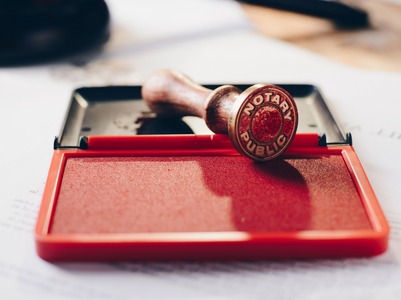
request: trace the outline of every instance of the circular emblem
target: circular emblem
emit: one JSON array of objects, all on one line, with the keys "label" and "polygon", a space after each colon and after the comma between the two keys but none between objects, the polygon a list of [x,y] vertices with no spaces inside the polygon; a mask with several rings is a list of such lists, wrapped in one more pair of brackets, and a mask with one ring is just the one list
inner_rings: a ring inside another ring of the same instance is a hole
[{"label": "circular emblem", "polygon": [[298,121],[298,114],[295,102],[289,93],[280,87],[264,84],[259,84],[251,87],[244,91],[237,99],[230,113],[228,130],[231,141],[238,152],[252,159],[259,161],[265,161],[273,159],[280,155],[287,149],[294,137],[297,129]]}]

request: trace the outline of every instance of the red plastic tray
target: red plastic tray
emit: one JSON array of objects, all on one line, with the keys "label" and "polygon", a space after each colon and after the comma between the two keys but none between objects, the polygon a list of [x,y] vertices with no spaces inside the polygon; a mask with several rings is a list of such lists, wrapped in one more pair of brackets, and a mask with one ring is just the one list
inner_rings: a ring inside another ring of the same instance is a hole
[{"label": "red plastic tray", "polygon": [[345,257],[378,255],[387,249],[389,228],[372,189],[352,146],[318,147],[318,134],[297,134],[292,144],[283,157],[272,162],[256,163],[238,155],[225,135],[198,136],[194,135],[167,136],[89,137],[87,150],[55,150],[40,210],[35,233],[37,252],[44,259],[53,261],[126,260],[272,259]]}]

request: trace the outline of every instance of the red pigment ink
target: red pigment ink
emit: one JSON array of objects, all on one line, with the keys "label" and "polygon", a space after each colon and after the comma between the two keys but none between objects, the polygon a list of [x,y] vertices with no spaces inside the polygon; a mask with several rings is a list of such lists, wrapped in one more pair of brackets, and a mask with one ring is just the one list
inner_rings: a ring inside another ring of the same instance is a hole
[{"label": "red pigment ink", "polygon": [[87,233],[185,232],[235,231],[266,232],[313,230],[358,230],[371,228],[357,191],[341,155],[323,155],[304,158],[282,158],[265,163],[258,163],[243,157],[234,156],[175,157],[96,157],[68,158],[66,163],[59,195],[57,201],[51,228],[51,234]]},{"label": "red pigment ink", "polygon": [[251,127],[252,133],[257,140],[264,143],[270,142],[274,139],[280,134],[280,130],[282,126],[282,118],[280,113],[275,106],[264,106],[256,112],[252,121]]}]

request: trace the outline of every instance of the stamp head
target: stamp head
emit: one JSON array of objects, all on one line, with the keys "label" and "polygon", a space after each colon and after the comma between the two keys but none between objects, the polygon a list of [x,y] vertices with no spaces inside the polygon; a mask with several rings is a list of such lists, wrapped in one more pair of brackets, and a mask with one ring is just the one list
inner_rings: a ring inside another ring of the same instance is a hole
[{"label": "stamp head", "polygon": [[289,93],[280,87],[264,84],[259,84],[251,87],[246,90],[238,97],[233,106],[229,117],[228,126],[229,136],[233,145],[238,152],[254,160],[261,161],[267,161],[275,158],[281,154],[287,149],[294,137],[297,129],[298,121],[298,112],[295,102]]}]

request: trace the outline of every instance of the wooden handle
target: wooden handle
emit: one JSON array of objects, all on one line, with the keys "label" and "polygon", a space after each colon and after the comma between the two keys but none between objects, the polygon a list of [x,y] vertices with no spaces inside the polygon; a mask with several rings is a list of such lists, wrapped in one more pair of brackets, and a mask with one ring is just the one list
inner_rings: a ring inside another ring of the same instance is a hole
[{"label": "wooden handle", "polygon": [[216,133],[228,133],[228,118],[232,107],[241,90],[232,86],[223,86],[218,88],[213,91],[196,84],[180,72],[172,70],[161,70],[152,74],[144,83],[142,89],[142,96],[152,111],[160,115],[165,115],[186,116],[190,115],[200,117],[204,119],[210,130]]}]

